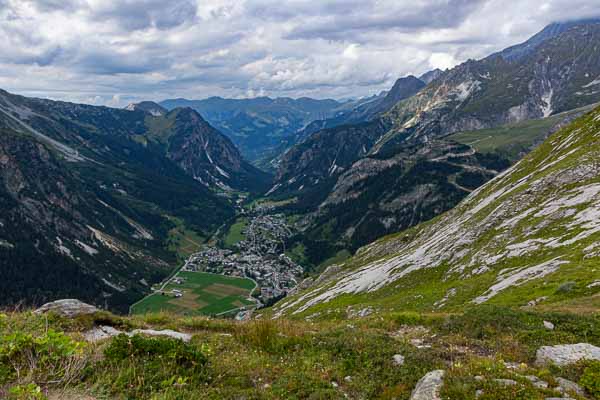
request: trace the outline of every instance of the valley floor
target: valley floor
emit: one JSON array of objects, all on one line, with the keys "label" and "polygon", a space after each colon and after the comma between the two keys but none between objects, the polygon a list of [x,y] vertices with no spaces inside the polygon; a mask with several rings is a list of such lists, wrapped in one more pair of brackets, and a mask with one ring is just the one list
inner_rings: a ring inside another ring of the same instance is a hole
[{"label": "valley floor", "polygon": [[[582,315],[538,312],[481,306],[458,314],[423,314],[411,313],[373,314],[361,318],[354,314],[343,319],[315,322],[261,319],[247,322],[156,314],[123,318],[106,313],[68,319],[54,315],[38,315],[28,312],[8,312],[0,314],[0,398],[19,399],[168,399],[417,399],[415,392],[419,380],[427,374],[442,399],[538,399],[557,398],[586,399],[600,398],[600,362],[583,361],[564,367],[536,363],[536,353],[541,346],[584,342],[600,346],[600,317],[596,314]],[[121,331],[129,331],[137,328],[170,329],[190,334],[189,342],[162,337],[120,336],[87,343],[85,334],[95,325],[110,326]]]}]

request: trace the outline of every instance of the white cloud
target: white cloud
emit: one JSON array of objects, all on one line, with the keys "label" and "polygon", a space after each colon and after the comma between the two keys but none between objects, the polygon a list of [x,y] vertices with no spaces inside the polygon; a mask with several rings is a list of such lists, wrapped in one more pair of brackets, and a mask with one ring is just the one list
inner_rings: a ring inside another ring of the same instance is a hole
[{"label": "white cloud", "polygon": [[253,95],[335,97],[362,96],[388,89],[399,76],[419,74],[433,68],[447,68],[470,58],[479,58],[526,39],[551,21],[600,16],[600,4],[594,0],[517,0],[508,2],[504,0],[334,0],[316,2],[309,0],[125,0],[0,0],[0,87],[28,95],[117,106],[139,99],[159,100],[170,97],[204,98],[210,96],[245,97]]}]

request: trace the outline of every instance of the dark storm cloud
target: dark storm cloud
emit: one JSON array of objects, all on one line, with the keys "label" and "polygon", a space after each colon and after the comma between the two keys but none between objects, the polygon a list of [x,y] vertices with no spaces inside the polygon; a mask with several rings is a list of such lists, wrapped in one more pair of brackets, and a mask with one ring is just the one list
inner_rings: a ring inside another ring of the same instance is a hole
[{"label": "dark storm cloud", "polygon": [[163,30],[173,28],[196,19],[196,5],[194,1],[188,0],[137,0],[133,1],[127,0],[106,1],[104,6],[92,14],[92,19],[106,19],[114,21],[122,28],[126,30],[138,30],[153,27]]},{"label": "dark storm cloud", "polygon": [[600,16],[600,2],[591,0],[207,0],[0,0],[0,87],[26,94],[117,106],[133,99],[161,99],[166,97],[251,96],[259,94],[292,96],[339,97],[369,95],[389,88],[398,77],[408,74],[419,74],[434,68],[448,68],[469,58],[479,58],[526,39],[552,21]]},{"label": "dark storm cloud", "polygon": [[318,38],[334,40],[343,40],[349,36],[365,32],[388,30],[393,29],[403,31],[410,31],[430,29],[450,28],[460,26],[468,16],[485,2],[484,0],[455,0],[453,1],[434,1],[423,4],[416,4],[412,7],[401,7],[394,13],[384,12],[390,10],[378,10],[368,6],[368,2],[363,2],[361,6],[354,7],[345,12],[333,13],[317,19],[313,24],[309,23],[296,28],[286,37],[290,39],[309,39]]}]

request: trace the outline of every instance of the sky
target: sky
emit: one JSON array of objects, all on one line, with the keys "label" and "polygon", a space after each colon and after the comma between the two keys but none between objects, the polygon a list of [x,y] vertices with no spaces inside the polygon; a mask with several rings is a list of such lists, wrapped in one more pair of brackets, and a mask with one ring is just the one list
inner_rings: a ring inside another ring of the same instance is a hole
[{"label": "sky", "polygon": [[140,100],[160,100],[179,97],[198,99],[214,96],[241,98],[261,96],[282,97],[346,98],[368,96],[390,88],[397,78],[411,74],[418,75],[435,68],[445,69],[471,58],[480,58],[525,40],[552,22],[600,16],[600,2],[596,0],[215,0],[0,0],[0,88],[24,95],[116,107]]}]

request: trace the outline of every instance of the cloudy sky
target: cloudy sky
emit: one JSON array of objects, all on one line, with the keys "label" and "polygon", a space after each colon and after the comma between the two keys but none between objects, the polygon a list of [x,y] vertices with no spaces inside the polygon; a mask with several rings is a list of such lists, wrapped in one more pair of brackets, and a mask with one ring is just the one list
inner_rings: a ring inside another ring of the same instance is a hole
[{"label": "cloudy sky", "polygon": [[217,95],[226,97],[283,96],[301,96],[342,98],[369,95],[389,88],[397,78],[409,74],[417,75],[434,68],[448,68],[470,58],[479,58],[526,39],[552,21],[600,16],[600,2],[595,0],[235,0],[0,0],[0,88],[26,95],[113,106],[121,106],[140,99],[160,100],[173,97],[202,98]]}]

